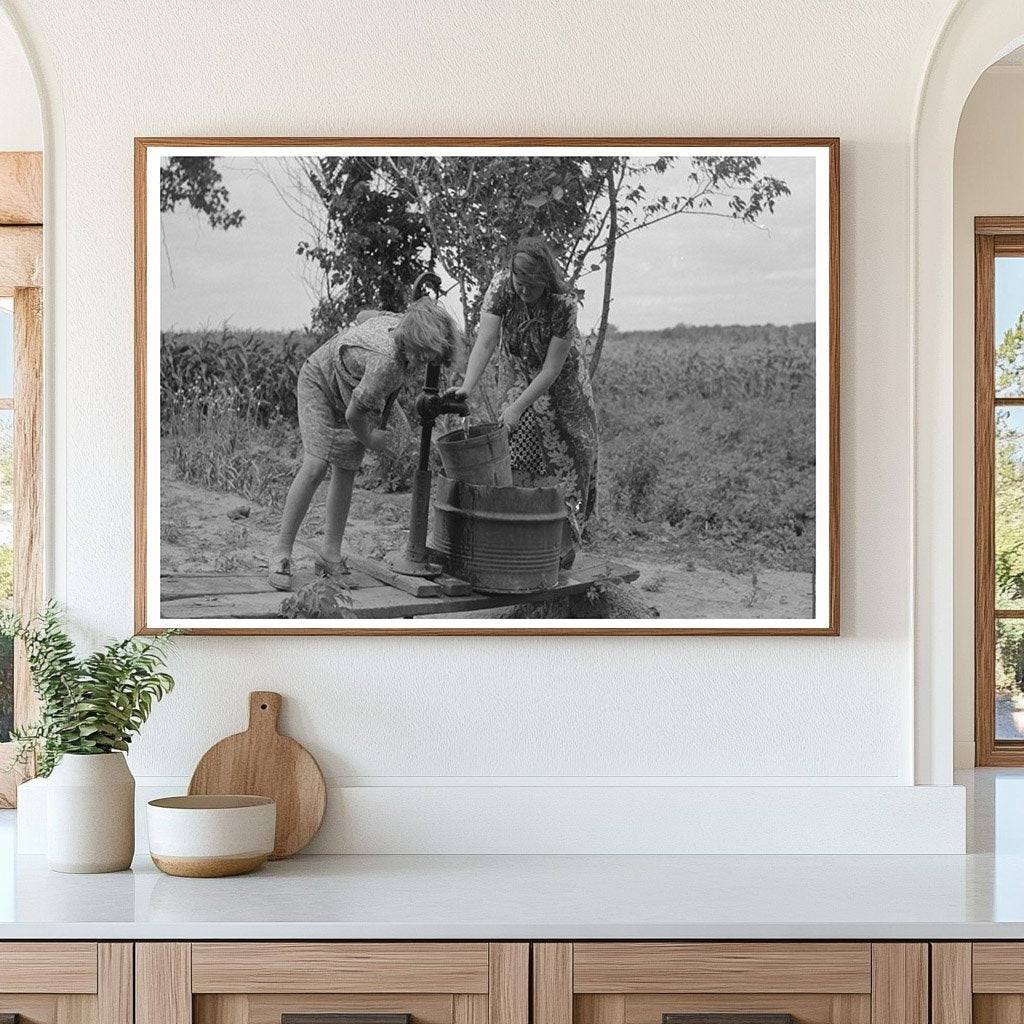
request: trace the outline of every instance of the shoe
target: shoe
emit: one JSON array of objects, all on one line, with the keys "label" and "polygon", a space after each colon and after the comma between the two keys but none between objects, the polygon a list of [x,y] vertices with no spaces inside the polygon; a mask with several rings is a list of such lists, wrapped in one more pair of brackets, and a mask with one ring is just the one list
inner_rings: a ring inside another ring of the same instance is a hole
[{"label": "shoe", "polygon": [[287,591],[291,590],[292,570],[292,560],[290,556],[272,554],[268,560],[268,583],[275,589],[281,591]]},{"label": "shoe", "polygon": [[342,557],[335,561],[327,559],[323,554],[315,556],[314,562],[314,575],[323,578],[330,578],[347,575],[351,572],[345,558]]}]

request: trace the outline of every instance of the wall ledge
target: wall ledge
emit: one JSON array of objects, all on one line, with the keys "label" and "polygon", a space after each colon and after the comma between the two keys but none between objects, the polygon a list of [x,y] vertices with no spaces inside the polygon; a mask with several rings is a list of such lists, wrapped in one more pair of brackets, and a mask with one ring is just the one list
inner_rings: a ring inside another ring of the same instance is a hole
[{"label": "wall ledge", "polygon": [[[963,854],[966,850],[966,800],[963,786],[609,786],[538,785],[527,782],[521,785],[330,786],[325,824],[307,852],[321,854],[450,854],[463,855],[676,854]],[[45,780],[35,780],[19,788],[18,853],[22,855],[45,853]],[[188,783],[150,785],[140,778],[137,790],[137,852],[146,851],[145,803],[152,798],[184,792]]]}]

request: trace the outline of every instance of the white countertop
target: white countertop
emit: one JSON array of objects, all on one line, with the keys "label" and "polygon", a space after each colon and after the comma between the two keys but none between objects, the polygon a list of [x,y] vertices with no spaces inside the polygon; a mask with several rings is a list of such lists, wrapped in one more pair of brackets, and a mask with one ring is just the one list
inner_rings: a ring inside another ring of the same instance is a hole
[{"label": "white countertop", "polygon": [[631,939],[856,938],[901,939],[1024,938],[1024,856],[971,855],[874,857],[666,856],[403,856],[302,857],[269,865],[257,874],[233,879],[190,880],[167,877],[140,860],[132,872],[95,876],[60,875],[48,871],[41,857],[15,860],[15,870],[0,881],[0,938],[187,939]]},{"label": "white countertop", "polygon": [[42,856],[15,857],[13,812],[0,812],[0,939],[476,939],[1024,939],[1024,772],[972,772],[968,777],[971,853],[961,856],[308,856],[270,864],[254,875],[230,879],[188,880],[161,875],[147,858],[137,857],[133,871],[107,875],[61,875],[49,871]]}]

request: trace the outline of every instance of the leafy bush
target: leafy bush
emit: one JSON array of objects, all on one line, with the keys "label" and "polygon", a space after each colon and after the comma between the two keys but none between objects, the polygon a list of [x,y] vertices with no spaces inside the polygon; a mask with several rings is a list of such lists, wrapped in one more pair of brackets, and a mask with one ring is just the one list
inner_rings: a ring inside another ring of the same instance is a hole
[{"label": "leafy bush", "polygon": [[147,640],[135,637],[111,643],[81,659],[62,624],[56,604],[50,603],[40,615],[24,623],[12,611],[0,614],[0,635],[23,641],[35,691],[40,701],[40,719],[35,725],[11,731],[22,762],[35,752],[39,775],[49,776],[64,754],[96,754],[127,750],[132,737],[149,717],[153,704],[173,689],[174,679],[163,670],[167,646],[174,630]]},{"label": "leafy bush", "polygon": [[665,454],[652,445],[649,439],[641,437],[629,443],[622,455],[620,463],[613,472],[613,489],[615,508],[624,509],[638,519],[649,519],[654,510],[656,489],[665,463]]}]

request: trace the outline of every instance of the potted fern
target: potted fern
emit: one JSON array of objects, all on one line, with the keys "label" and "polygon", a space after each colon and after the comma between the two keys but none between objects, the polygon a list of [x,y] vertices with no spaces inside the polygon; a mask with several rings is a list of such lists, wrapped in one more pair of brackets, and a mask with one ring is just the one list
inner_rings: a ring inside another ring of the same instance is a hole
[{"label": "potted fern", "polygon": [[12,732],[20,763],[34,757],[37,774],[47,778],[47,859],[52,870],[79,874],[128,869],[134,854],[134,780],[123,756],[133,736],[148,718],[154,704],[173,688],[173,679],[163,669],[170,632],[151,638],[132,638],[111,643],[80,659],[53,602],[27,623],[8,611],[0,616],[0,634],[23,641],[39,706],[38,722]]}]

